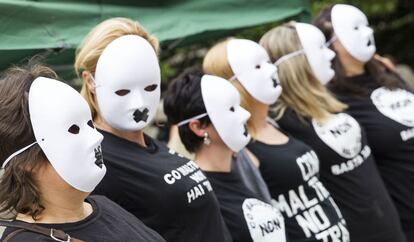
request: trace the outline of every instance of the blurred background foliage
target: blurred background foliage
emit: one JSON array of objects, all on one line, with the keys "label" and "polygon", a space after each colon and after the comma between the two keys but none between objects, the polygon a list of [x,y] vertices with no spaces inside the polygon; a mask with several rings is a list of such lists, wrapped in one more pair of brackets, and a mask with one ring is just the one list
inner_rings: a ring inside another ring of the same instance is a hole
[{"label": "blurred background foliage", "polygon": [[[370,25],[374,28],[377,48],[377,52],[381,55],[389,57],[396,63],[402,63],[414,68],[414,0],[310,0],[312,13],[312,17],[316,15],[322,9],[332,4],[342,3],[351,4],[359,8],[366,13],[370,21]],[[180,43],[173,43],[167,46],[162,46],[161,57],[162,78],[164,86],[173,78],[186,68],[196,65],[201,65],[202,59],[207,50],[215,43],[230,36],[258,41],[263,34],[267,31],[281,23],[277,22],[251,28],[236,30],[229,34],[223,35],[217,34],[216,38],[211,38],[202,43],[183,47],[177,47]]]}]

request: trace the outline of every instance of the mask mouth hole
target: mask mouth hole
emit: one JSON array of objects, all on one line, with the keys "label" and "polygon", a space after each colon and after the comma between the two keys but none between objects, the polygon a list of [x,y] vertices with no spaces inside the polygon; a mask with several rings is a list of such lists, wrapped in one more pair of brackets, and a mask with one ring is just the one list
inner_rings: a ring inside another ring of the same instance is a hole
[{"label": "mask mouth hole", "polygon": [[273,87],[276,88],[278,84],[278,82],[276,78],[274,77],[272,77]]},{"label": "mask mouth hole", "polygon": [[102,153],[101,148],[99,145],[98,147],[94,149],[95,155],[95,165],[96,165],[100,168],[102,168],[104,163],[103,161],[103,157]]},{"label": "mask mouth hole", "polygon": [[247,126],[245,124],[244,127],[244,131],[243,135],[246,137],[248,137],[249,133],[248,132]]},{"label": "mask mouth hole", "polygon": [[367,46],[371,46],[372,44],[372,42],[370,38],[367,43]]}]

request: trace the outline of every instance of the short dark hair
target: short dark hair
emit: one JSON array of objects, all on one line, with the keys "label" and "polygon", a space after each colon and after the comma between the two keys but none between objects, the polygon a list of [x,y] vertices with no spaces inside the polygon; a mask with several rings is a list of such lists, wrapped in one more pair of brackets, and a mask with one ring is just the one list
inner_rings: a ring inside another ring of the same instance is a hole
[{"label": "short dark hair", "polygon": [[[390,71],[380,62],[373,58],[365,64],[365,69],[374,79],[378,85],[386,87],[390,89],[401,88],[406,89],[410,89],[404,81],[397,73]],[[366,88],[350,82],[346,79],[345,72],[344,68],[337,55],[332,61],[333,67],[335,71],[335,76],[329,84],[329,88],[333,89],[335,91],[348,94],[359,96],[366,95],[370,92]],[[325,36],[328,41],[333,37],[334,32],[331,20],[331,15],[332,9],[334,5],[330,5],[321,10],[318,14],[314,19],[313,24],[321,30]]]},{"label": "short dark hair", "polygon": [[[187,119],[206,112],[201,91],[201,79],[203,74],[199,67],[194,67],[187,69],[170,83],[164,97],[164,111],[167,116],[169,123],[176,124]],[[178,128],[180,137],[186,149],[191,152],[196,152],[200,147],[204,139],[193,133],[187,124]],[[199,119],[202,126],[206,126],[212,123],[207,115],[206,117]]]},{"label": "short dark hair", "polygon": [[[57,79],[54,71],[47,67],[30,62],[26,67],[13,67],[5,71],[1,77],[0,86],[0,162],[3,163],[11,154],[35,141],[28,108],[28,92],[33,81],[40,76]],[[35,221],[44,209],[41,203],[40,194],[34,175],[40,166],[47,164],[47,159],[41,148],[37,145],[35,145],[12,159],[5,169],[3,175],[0,180],[0,213],[18,213],[30,215]]]}]

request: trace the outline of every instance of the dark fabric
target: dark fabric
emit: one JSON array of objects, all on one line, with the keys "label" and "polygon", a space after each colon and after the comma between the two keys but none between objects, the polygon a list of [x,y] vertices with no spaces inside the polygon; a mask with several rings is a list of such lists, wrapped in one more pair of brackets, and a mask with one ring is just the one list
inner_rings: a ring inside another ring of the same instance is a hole
[{"label": "dark fabric", "polygon": [[[379,173],[366,138],[365,132],[351,116],[342,113],[334,115],[327,121],[337,120],[337,125],[323,133],[317,133],[316,129],[311,120],[302,120],[291,110],[287,110],[282,118],[278,122],[282,128],[297,138],[303,141],[315,150],[320,160],[320,179],[329,191],[340,209],[347,223],[351,242],[400,242],[405,241],[398,215]],[[328,142],[323,140],[324,135],[331,135],[332,139]],[[344,155],[354,155],[349,159]],[[347,117],[346,121],[338,117]]]},{"label": "dark fabric", "polygon": [[282,242],[286,242],[286,237],[283,218],[279,211],[269,204],[264,202],[253,192],[247,188],[240,175],[236,169],[230,172],[205,172],[212,185],[215,192],[219,200],[220,206],[223,216],[232,236],[234,242],[259,242],[263,241]]},{"label": "dark fabric", "polygon": [[259,169],[265,181],[269,188],[275,206],[280,209],[285,219],[286,228],[288,236],[291,242],[303,242],[318,241],[322,242],[335,241],[349,241],[349,233],[347,229],[346,223],[329,192],[319,180],[319,161],[315,152],[307,145],[291,136],[286,144],[276,145],[266,144],[257,140],[248,145],[248,149],[259,159],[260,163]]},{"label": "dark fabric", "polygon": [[[373,153],[376,159],[382,177],[399,213],[404,230],[407,236],[408,241],[414,241],[414,123],[410,126],[393,119],[380,112],[378,107],[374,103],[371,95],[381,88],[369,74],[364,74],[347,79],[348,81],[365,88],[368,92],[366,96],[358,97],[352,96],[332,90],[340,100],[349,105],[348,112],[361,123],[367,133],[367,137]],[[391,102],[384,103],[384,105],[393,105],[397,110],[408,103],[412,104],[412,100],[402,97],[396,92],[390,90],[390,94],[394,97]],[[414,108],[408,121],[413,121]]]},{"label": "dark fabric", "polygon": [[233,160],[232,169],[237,171],[240,175],[242,180],[246,187],[252,191],[264,202],[271,203],[271,196],[269,192],[268,188],[262,177],[258,168],[253,163],[246,150],[244,149],[237,154],[237,158]]},{"label": "dark fabric", "polygon": [[[52,228],[62,230],[72,236],[87,242],[118,242],[122,241],[129,242],[141,241],[150,242],[159,242],[166,241],[154,231],[147,227],[137,218],[123,209],[117,204],[102,196],[89,196],[86,201],[92,205],[93,209],[93,213],[83,220],[78,222],[61,224],[37,224],[40,226],[47,228]],[[12,242],[51,242],[56,241],[51,238],[36,233],[28,232],[21,232],[10,240]],[[3,234],[1,241],[9,234],[17,229],[7,228]],[[25,224],[25,222],[19,221],[15,221],[16,223]]]},{"label": "dark fabric", "polygon": [[102,148],[105,163],[107,167],[107,172],[103,180],[93,193],[104,195],[117,203],[140,219],[148,226],[155,230],[169,242],[185,242],[189,241],[212,242],[231,241],[230,236],[222,218],[217,199],[212,191],[210,184],[203,173],[194,162],[172,152],[162,143],[145,135],[146,148],[137,144],[101,130],[104,137]]}]

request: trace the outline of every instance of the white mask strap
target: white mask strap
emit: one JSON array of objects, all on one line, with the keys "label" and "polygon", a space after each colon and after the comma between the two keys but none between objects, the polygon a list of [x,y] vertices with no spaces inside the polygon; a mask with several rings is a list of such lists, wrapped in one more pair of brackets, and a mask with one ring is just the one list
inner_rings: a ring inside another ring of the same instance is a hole
[{"label": "white mask strap", "polygon": [[327,42],[326,42],[325,46],[328,47],[334,43],[337,39],[337,38],[338,37],[334,36]]},{"label": "white mask strap", "polygon": [[36,141],[31,144],[15,152],[8,157],[4,162],[2,166],[3,170],[4,169],[11,159],[12,159],[18,155],[22,153],[28,149],[38,143],[36,142],[38,141]]},{"label": "white mask strap", "polygon": [[285,55],[281,57],[275,62],[274,61],[274,65],[278,66],[283,62],[289,59],[302,54],[306,54],[305,53],[304,49],[300,49],[302,50],[298,50]]},{"label": "white mask strap", "polygon": [[197,120],[207,116],[209,115],[206,113],[202,113],[204,114],[197,115],[188,119],[182,121],[177,124],[178,128],[179,127],[183,125],[187,124],[191,121],[193,120]]}]

